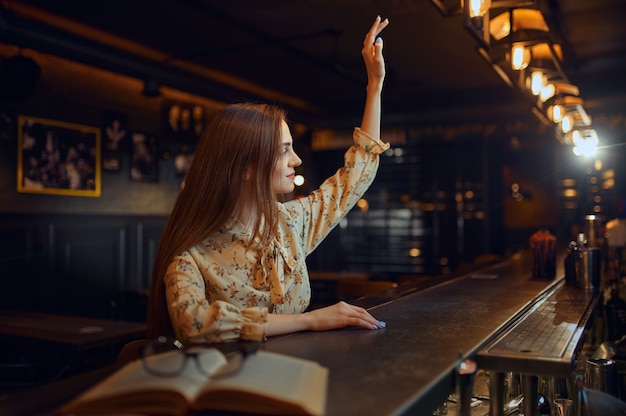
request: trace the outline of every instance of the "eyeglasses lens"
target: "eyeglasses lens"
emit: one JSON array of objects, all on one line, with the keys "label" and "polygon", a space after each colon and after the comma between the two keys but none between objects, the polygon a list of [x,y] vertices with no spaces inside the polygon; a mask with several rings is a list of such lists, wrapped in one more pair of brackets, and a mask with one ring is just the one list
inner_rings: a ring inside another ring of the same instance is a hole
[{"label": "eyeglasses lens", "polygon": [[176,376],[181,372],[186,362],[186,355],[175,340],[170,340],[166,338],[159,338],[154,341],[147,344],[143,352],[143,363],[147,371],[153,374],[161,376]]},{"label": "eyeglasses lens", "polygon": [[214,377],[223,368],[228,364],[228,362],[221,353],[216,350],[212,349],[205,350],[201,351],[195,351],[194,354],[198,370],[204,375],[208,377]]}]

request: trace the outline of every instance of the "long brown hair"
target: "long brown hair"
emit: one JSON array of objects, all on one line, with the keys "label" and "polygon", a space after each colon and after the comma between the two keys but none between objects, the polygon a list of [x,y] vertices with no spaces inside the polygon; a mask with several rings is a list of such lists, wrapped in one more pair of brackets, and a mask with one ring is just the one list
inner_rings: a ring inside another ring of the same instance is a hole
[{"label": "long brown hair", "polygon": [[[280,154],[281,144],[281,125],[286,113],[280,108],[266,104],[241,103],[227,106],[215,115],[200,139],[194,158],[162,234],[153,268],[149,291],[148,318],[148,337],[164,335],[173,336],[174,333],[167,309],[163,279],[169,265],[175,256],[199,243],[216,232],[230,220],[245,192],[253,191],[258,213],[253,228],[260,237],[262,246],[268,244],[277,225],[277,198],[271,187],[272,172]],[[245,185],[246,171],[254,171],[252,187]],[[261,220],[264,224],[261,230]]]}]

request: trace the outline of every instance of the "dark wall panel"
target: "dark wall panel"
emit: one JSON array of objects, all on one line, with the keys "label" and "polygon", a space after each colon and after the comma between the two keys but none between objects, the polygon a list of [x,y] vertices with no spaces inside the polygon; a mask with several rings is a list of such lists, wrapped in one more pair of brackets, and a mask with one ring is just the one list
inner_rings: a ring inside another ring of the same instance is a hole
[{"label": "dark wall panel", "polygon": [[[23,215],[0,215],[0,246],[1,250],[0,263],[3,267],[0,307],[25,310],[36,310],[67,314],[108,318],[124,318],[125,312],[133,308],[128,302],[144,302],[152,265],[166,217],[105,216],[93,215],[51,215],[45,216],[27,214]],[[133,318],[142,315],[134,312]]]},{"label": "dark wall panel", "polygon": [[16,220],[3,225],[0,234],[0,304],[6,307],[16,308],[31,307],[34,301],[32,295],[37,289],[35,281],[40,271],[41,260],[43,252],[36,244],[36,227],[31,222]]},{"label": "dark wall panel", "polygon": [[106,222],[91,226],[83,226],[77,227],[72,224],[59,224],[54,237],[54,245],[51,249],[51,255],[57,254],[55,258],[58,263],[55,269],[57,279],[64,281],[67,288],[69,303],[66,310],[69,313],[79,312],[91,315],[106,309],[108,303],[115,293],[123,289],[126,284],[127,270],[130,264],[126,258],[128,245],[127,236],[129,232],[128,227],[110,227]]}]

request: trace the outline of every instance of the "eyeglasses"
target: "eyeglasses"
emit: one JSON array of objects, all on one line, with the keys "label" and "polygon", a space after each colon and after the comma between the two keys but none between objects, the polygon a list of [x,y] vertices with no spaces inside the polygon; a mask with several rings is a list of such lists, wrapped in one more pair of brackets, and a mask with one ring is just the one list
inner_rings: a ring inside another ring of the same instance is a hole
[{"label": "eyeglasses", "polygon": [[237,353],[226,358],[220,351],[214,348],[193,347],[185,348],[181,342],[175,339],[162,336],[149,342],[144,346],[141,356],[144,369],[150,374],[163,377],[174,377],[182,373],[189,358],[193,358],[197,371],[205,377],[214,379],[230,377],[238,373],[242,368],[246,358],[258,350],[259,343],[244,343]]}]

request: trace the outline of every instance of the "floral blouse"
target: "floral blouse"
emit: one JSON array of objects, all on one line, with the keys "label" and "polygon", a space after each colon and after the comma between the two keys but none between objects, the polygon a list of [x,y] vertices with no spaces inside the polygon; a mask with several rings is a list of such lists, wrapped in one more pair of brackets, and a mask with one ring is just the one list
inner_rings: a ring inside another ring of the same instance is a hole
[{"label": "floral blouse", "polygon": [[168,310],[177,338],[184,343],[205,342],[221,342],[235,340],[264,340],[269,313],[293,314],[304,312],[310,301],[311,291],[305,259],[321,242],[359,200],[374,180],[379,163],[379,155],[390,146],[376,140],[357,127],[353,134],[355,144],[348,149],[344,156],[344,166],[308,196],[279,204],[278,233],[264,251],[248,244],[253,235],[234,218],[210,238],[176,256],[169,266],[164,280]]}]

